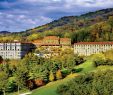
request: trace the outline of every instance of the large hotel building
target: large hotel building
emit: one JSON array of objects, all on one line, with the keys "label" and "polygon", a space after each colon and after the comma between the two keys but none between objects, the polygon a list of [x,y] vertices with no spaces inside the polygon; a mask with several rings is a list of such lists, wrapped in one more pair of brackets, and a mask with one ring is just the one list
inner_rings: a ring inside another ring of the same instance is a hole
[{"label": "large hotel building", "polygon": [[74,46],[74,52],[75,54],[88,56],[89,55],[98,53],[108,51],[106,50],[110,50],[113,49],[113,42],[78,42],[80,43],[75,43]]},{"label": "large hotel building", "polygon": [[4,59],[20,59],[22,58],[28,53],[37,47],[38,49],[41,45],[41,47],[49,48],[54,47],[70,47],[71,45],[71,39],[69,38],[60,38],[56,36],[47,36],[45,37],[41,40],[36,40],[30,43],[13,42],[5,43],[0,43],[0,56]]},{"label": "large hotel building", "polygon": [[34,47],[31,43],[23,43],[17,42],[13,42],[11,43],[0,43],[0,56],[4,59],[20,59],[24,57],[25,55],[26,54],[31,51]]}]

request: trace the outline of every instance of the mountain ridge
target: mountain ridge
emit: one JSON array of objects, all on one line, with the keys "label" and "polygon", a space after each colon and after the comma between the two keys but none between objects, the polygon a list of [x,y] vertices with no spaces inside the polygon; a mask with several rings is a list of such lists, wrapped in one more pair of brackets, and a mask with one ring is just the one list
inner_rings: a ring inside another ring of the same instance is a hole
[{"label": "mountain ridge", "polygon": [[[85,13],[80,15],[81,16],[65,16],[51,22],[37,27],[25,30],[26,31],[14,32],[14,34],[17,33],[28,32],[34,29],[38,29],[37,32],[43,32],[44,30],[53,29],[52,27],[57,27],[65,25],[73,21],[73,20],[88,19],[92,19],[96,17],[101,15],[104,19],[108,18],[106,17],[112,15],[113,17],[113,8],[106,8],[108,9],[103,9],[92,12]],[[46,28],[45,26],[47,25],[51,27]],[[9,33],[12,33],[10,32],[6,31]],[[0,33],[3,32],[2,30]],[[43,27],[45,28],[42,28]]]},{"label": "mountain ridge", "polygon": [[[57,20],[52,21],[52,22],[46,24],[35,28],[34,29],[38,29],[38,28],[40,29],[36,31],[38,32],[43,32],[44,30],[53,29],[52,27],[57,27],[65,25],[70,23],[74,21],[73,20],[77,21],[75,20],[88,19],[93,19],[100,16],[104,19],[106,19],[110,16],[113,16],[113,8],[110,8],[106,9],[98,10],[94,12],[90,12],[83,14],[79,16],[66,16],[62,17]],[[45,28],[45,27],[46,25],[51,26],[49,28]],[[30,29],[26,31],[31,31],[32,29]],[[42,28],[43,26],[44,28]]]},{"label": "mountain ridge", "polygon": [[[100,36],[110,35],[109,33],[112,31],[110,23],[108,24],[109,17],[112,16],[113,16],[113,8],[109,8],[107,9],[99,10],[94,12],[90,12],[85,14],[83,14],[79,16],[66,16],[59,18],[61,19],[55,20],[53,21],[44,25],[36,27],[35,28],[24,31],[18,32],[13,32],[6,34],[3,37],[2,35],[0,40],[8,41],[11,40],[29,41],[33,41],[34,40],[43,38],[44,36],[53,35],[61,37],[71,37],[73,41],[73,42],[82,41],[94,41],[94,39],[93,40],[89,40],[93,38],[92,35],[94,36],[96,35],[97,37]],[[108,28],[107,30],[103,29],[104,28]],[[96,39],[95,41],[99,41],[99,37],[98,40]],[[101,35],[100,35],[102,31],[103,34]],[[96,34],[95,34],[92,32],[96,32]],[[108,41],[109,39],[107,38],[106,40]],[[89,35],[88,37],[87,39],[87,35]],[[81,34],[78,33],[80,32]],[[112,40],[111,37],[110,39]],[[102,27],[102,30],[101,29]]]}]

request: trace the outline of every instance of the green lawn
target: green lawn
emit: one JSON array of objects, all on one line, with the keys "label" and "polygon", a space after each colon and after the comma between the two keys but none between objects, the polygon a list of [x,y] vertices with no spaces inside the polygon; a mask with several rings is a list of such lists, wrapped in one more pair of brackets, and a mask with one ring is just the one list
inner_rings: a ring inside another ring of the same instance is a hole
[{"label": "green lawn", "polygon": [[53,82],[50,83],[45,86],[39,88],[33,91],[32,95],[60,95],[58,94],[57,94],[56,90],[58,86],[62,84],[67,82],[76,76],[76,74],[71,74],[73,75],[70,75],[64,79]]},{"label": "green lawn", "polygon": [[102,53],[98,54],[92,55],[88,57],[87,57],[86,61],[82,64],[78,65],[80,66],[75,67],[75,69],[81,69],[81,72],[79,73],[85,73],[90,72],[96,70],[95,63],[94,65],[94,60],[99,58],[100,59],[105,59],[105,58],[104,54],[100,54]]},{"label": "green lawn", "polygon": [[[20,94],[30,92],[28,89],[23,89],[25,90],[20,90]],[[6,95],[18,95],[18,92],[14,92],[12,93],[6,93]]]},{"label": "green lawn", "polygon": [[81,72],[78,73],[86,73],[92,71],[96,68],[94,65],[93,61],[91,60],[89,60],[84,63],[74,68],[79,69],[81,69]]}]

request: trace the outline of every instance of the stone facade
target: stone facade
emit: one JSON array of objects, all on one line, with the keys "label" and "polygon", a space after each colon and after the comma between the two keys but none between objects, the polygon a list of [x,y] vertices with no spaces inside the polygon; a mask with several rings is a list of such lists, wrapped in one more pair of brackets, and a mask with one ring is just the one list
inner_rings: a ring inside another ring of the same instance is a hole
[{"label": "stone facade", "polygon": [[92,54],[100,53],[101,52],[105,52],[105,51],[113,49],[113,42],[78,42],[80,43],[75,43],[74,46],[74,52],[75,54],[88,56]]},{"label": "stone facade", "polygon": [[31,43],[23,43],[17,42],[13,42],[11,43],[0,43],[0,56],[4,59],[20,59],[24,57],[25,55],[26,54],[31,51],[34,47]]}]

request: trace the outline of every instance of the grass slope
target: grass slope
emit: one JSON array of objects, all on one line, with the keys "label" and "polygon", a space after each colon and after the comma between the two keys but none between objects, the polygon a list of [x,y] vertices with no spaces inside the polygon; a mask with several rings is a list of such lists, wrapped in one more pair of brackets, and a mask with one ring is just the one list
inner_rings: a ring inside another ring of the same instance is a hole
[{"label": "grass slope", "polygon": [[78,65],[80,66],[75,67],[75,69],[81,69],[81,72],[79,73],[85,73],[93,71],[96,69],[94,62],[94,60],[99,58],[100,59],[105,59],[105,58],[104,54],[100,53],[99,54],[95,54],[88,57],[87,57],[86,61],[82,64]]},{"label": "grass slope", "polygon": [[79,69],[81,69],[81,72],[79,73],[85,73],[91,71],[95,69],[95,67],[92,60],[89,60],[80,65],[74,68]]},{"label": "grass slope", "polygon": [[[31,92],[27,89],[22,89],[24,90],[20,90],[20,94],[25,93]],[[18,92],[14,92],[12,93],[6,93],[6,95],[18,95]],[[0,95],[1,95],[1,94],[0,93]]]},{"label": "grass slope", "polygon": [[78,76],[76,74],[72,74],[68,76],[64,79],[53,82],[50,83],[45,86],[39,88],[33,91],[32,95],[60,95],[58,94],[57,94],[56,90],[58,86],[62,84],[67,82],[76,76]]}]

